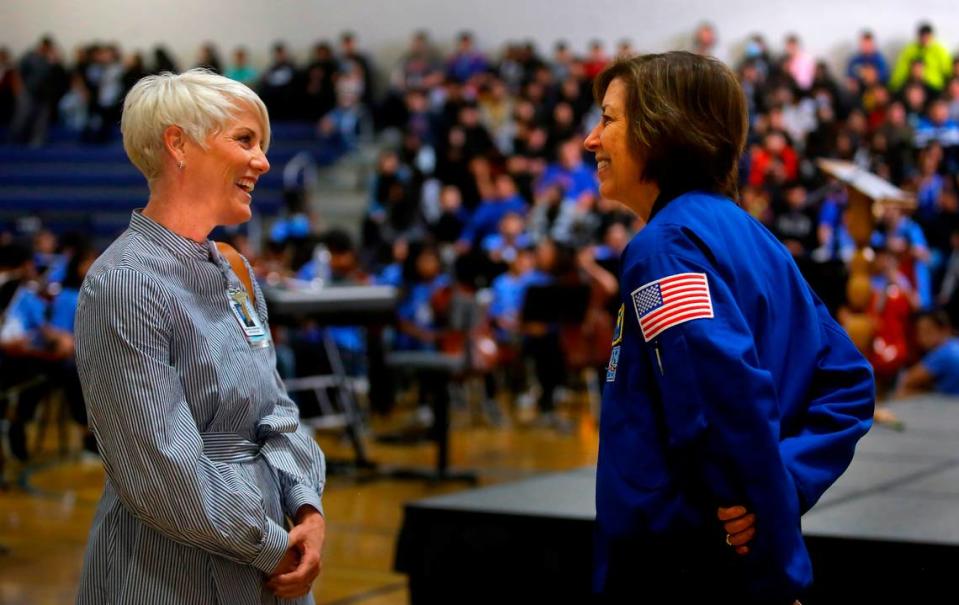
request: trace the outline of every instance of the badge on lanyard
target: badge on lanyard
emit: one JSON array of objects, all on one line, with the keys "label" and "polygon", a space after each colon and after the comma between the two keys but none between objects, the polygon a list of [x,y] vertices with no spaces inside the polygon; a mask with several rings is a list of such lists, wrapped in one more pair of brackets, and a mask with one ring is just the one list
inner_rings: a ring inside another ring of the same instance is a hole
[{"label": "badge on lanyard", "polygon": [[268,346],[269,342],[267,334],[245,290],[243,289],[229,288],[228,295],[230,308],[243,331],[251,347],[256,348]]}]

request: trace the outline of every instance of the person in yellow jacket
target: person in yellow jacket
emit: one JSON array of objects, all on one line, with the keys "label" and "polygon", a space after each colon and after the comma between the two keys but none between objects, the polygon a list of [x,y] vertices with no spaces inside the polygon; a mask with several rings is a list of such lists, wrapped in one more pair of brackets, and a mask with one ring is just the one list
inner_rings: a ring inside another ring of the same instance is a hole
[{"label": "person in yellow jacket", "polygon": [[923,66],[922,79],[924,84],[937,91],[942,91],[952,72],[952,59],[949,52],[943,44],[934,38],[933,27],[927,23],[922,23],[918,28],[917,41],[908,44],[901,52],[898,58],[891,78],[890,85],[893,90],[900,90],[909,81],[913,63],[922,62]]}]

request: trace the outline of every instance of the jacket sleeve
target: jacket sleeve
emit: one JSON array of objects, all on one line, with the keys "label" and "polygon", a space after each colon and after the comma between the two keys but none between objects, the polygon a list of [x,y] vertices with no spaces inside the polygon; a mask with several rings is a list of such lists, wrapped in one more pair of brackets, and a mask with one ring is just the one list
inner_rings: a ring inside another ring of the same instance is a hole
[{"label": "jacket sleeve", "polygon": [[898,91],[905,83],[909,73],[913,59],[916,56],[915,43],[911,43],[904,48],[899,54],[892,72],[889,84],[892,91]]},{"label": "jacket sleeve", "polygon": [[[779,448],[777,390],[770,373],[761,367],[751,331],[729,288],[703,261],[660,253],[625,268],[624,286],[631,288],[634,318],[640,323],[639,333],[646,340],[662,402],[666,444],[688,490],[702,494],[705,518],[714,520],[717,506],[744,505],[756,514],[756,534],[749,555],[736,563],[743,566],[749,588],[759,602],[791,603],[811,576],[810,563],[801,536],[799,503],[796,490]],[[698,318],[679,322],[656,334],[657,328],[644,332],[641,317],[646,306],[638,294],[644,284],[682,273],[703,274],[708,285],[712,318],[701,314]]]},{"label": "jacket sleeve", "polygon": [[941,80],[944,88],[953,75],[953,58],[946,46],[940,43],[935,43],[933,49],[936,55],[938,64],[937,66],[941,74]]},{"label": "jacket sleeve", "polygon": [[170,342],[173,334],[169,295],[152,279],[136,271],[117,269],[87,279],[79,300],[76,326],[77,362],[92,429],[95,433],[108,477],[123,505],[145,524],[174,540],[271,573],[285,553],[288,541],[287,532],[267,516],[259,489],[228,464],[213,461],[203,454],[203,443],[171,359]]},{"label": "jacket sleeve", "polygon": [[[280,482],[282,503],[285,514],[294,519],[298,510],[305,505],[310,505],[320,513],[324,512],[321,501],[325,485],[325,457],[314,440],[299,423],[299,416],[297,406],[284,394],[276,404],[272,414],[262,419],[258,429],[262,439],[262,453],[269,464],[273,467]],[[274,377],[282,390],[283,384],[276,371]]]},{"label": "jacket sleeve", "polygon": [[875,399],[875,385],[871,367],[842,329],[829,315],[823,304],[817,299],[821,348],[818,353],[801,431],[797,434],[783,439],[780,446],[784,462],[791,473],[800,497],[800,511],[805,514],[846,469],[852,460],[856,443],[871,428]]},{"label": "jacket sleeve", "polygon": [[[261,453],[275,471],[280,484],[282,505],[287,516],[294,519],[298,510],[305,505],[310,505],[320,513],[324,512],[321,501],[325,487],[326,473],[325,457],[314,439],[300,423],[299,410],[287,394],[285,386],[275,367],[275,357],[272,361],[273,376],[279,396],[271,413],[259,421],[258,434],[262,444]],[[244,257],[244,262],[254,288],[256,309],[265,327],[269,325],[268,310],[263,293],[248,262]]]}]

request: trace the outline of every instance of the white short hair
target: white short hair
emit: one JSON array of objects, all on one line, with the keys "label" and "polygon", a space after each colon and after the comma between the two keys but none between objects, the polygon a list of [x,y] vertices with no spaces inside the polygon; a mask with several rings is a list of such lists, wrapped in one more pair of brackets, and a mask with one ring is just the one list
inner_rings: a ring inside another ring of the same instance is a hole
[{"label": "white short hair", "polygon": [[245,85],[202,68],[195,68],[177,75],[167,72],[141,78],[125,97],[121,122],[124,149],[132,162],[151,182],[161,175],[164,153],[164,131],[171,125],[179,126],[195,143],[204,148],[208,137],[225,126],[226,122],[245,104],[259,117],[262,129],[261,147],[265,153],[270,143],[270,129],[268,113],[264,103],[255,92]]}]

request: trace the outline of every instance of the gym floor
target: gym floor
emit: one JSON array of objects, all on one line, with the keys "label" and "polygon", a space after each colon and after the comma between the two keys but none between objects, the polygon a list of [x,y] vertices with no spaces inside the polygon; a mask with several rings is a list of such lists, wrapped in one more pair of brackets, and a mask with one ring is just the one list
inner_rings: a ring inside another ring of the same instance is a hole
[{"label": "gym floor", "polygon": [[[0,603],[7,605],[47,605],[73,602],[81,569],[86,538],[103,485],[105,473],[97,457],[79,453],[80,435],[71,427],[67,437],[67,453],[61,456],[56,431],[50,430],[28,464],[19,464],[7,457],[5,488],[0,493]],[[405,576],[392,572],[396,537],[402,521],[402,506],[407,501],[469,488],[463,483],[432,484],[422,480],[376,479],[362,482],[346,476],[330,476],[324,498],[328,523],[323,572],[314,587],[315,601],[322,605],[405,605],[408,601]],[[522,479],[546,472],[566,470],[595,463],[599,436],[583,405],[574,405],[567,412],[574,421],[572,433],[564,434],[545,428],[487,428],[465,411],[454,412],[451,451],[452,470],[476,470],[482,486]],[[428,467],[434,462],[435,448],[429,444],[398,446],[370,442],[370,457],[382,465]],[[329,458],[348,458],[351,451],[342,438],[335,435],[319,435],[319,443]],[[374,423],[374,431],[389,430],[389,426]]]}]

